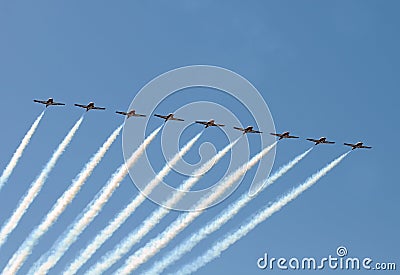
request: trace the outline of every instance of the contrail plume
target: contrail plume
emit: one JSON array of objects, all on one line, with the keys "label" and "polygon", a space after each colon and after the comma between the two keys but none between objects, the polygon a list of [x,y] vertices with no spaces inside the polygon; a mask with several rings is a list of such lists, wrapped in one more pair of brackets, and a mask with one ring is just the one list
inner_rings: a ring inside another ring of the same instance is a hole
[{"label": "contrail plume", "polygon": [[[119,260],[124,255],[129,252],[134,245],[139,241],[155,226],[160,222],[162,218],[170,212],[168,208],[161,206],[155,211],[144,221],[140,227],[133,231],[119,244],[110,252],[103,256],[99,263],[90,269],[88,273],[95,274],[100,274],[104,272]],[[196,175],[185,180],[178,189],[182,191],[188,191],[195,183],[199,181],[203,174],[205,173],[223,157],[239,140],[238,138],[221,150],[192,174]],[[184,192],[177,192],[164,203],[169,207],[173,207],[184,195]],[[104,236],[108,236],[105,233]]]},{"label": "contrail plume", "polygon": [[309,188],[325,175],[343,160],[350,152],[347,152],[338,157],[319,171],[310,177],[302,184],[295,188],[277,201],[271,205],[266,207],[248,220],[250,220],[249,222],[241,225],[236,231],[232,232],[224,238],[216,243],[202,255],[197,258],[192,262],[182,267],[176,274],[182,275],[185,274],[190,274],[196,271],[200,268],[220,255],[224,251],[237,241],[248,234],[253,229],[259,224],[264,221],[287,204],[299,196],[303,192]]},{"label": "contrail plume", "polygon": [[[195,233],[191,234],[191,236],[178,246],[164,256],[161,260],[156,262],[145,274],[160,274],[169,266],[195,247],[198,243],[217,230],[236,215],[247,203],[251,201],[254,197],[244,193],[240,198],[230,205],[217,217]],[[264,182],[260,191],[265,189],[272,184],[291,169],[309,153],[313,149],[311,148],[296,157],[291,161],[280,168],[266,180]],[[260,193],[259,191],[256,195]]]},{"label": "contrail plume", "polygon": [[123,126],[121,125],[114,131],[99,149],[86,164],[84,167],[74,180],[70,186],[57,201],[40,224],[33,230],[29,236],[23,243],[9,261],[2,273],[5,274],[16,274],[23,264],[28,256],[31,254],[34,247],[42,236],[46,233],[57,220],[58,218],[75,197],[83,185],[90,176],[95,168],[99,163],[118,136]]},{"label": "contrail plume", "polygon": [[9,235],[15,228],[18,224],[20,220],[27,210],[35,198],[39,193],[49,174],[55,165],[60,156],[62,155],[66,148],[68,146],[83,120],[83,115],[75,124],[71,129],[55,151],[50,159],[35,181],[31,185],[28,191],[21,200],[18,206],[14,211],[11,217],[5,223],[0,231],[0,248],[4,243]]},{"label": "contrail plume", "polygon": [[198,205],[198,208],[203,210],[199,210],[185,213],[181,215],[169,226],[161,233],[150,241],[143,247],[138,250],[126,260],[124,265],[120,269],[116,270],[118,274],[131,274],[135,269],[148,260],[164,247],[180,232],[185,228],[196,218],[203,212],[206,207],[212,203],[226,191],[234,182],[238,180],[252,167],[259,161],[275,146],[277,142],[274,142],[273,144],[265,148],[260,152],[254,156],[246,163],[239,167],[239,168],[229,175],[219,183],[215,191],[208,196],[203,198]]},{"label": "contrail plume", "polygon": [[146,198],[146,197],[143,193],[147,194],[151,193],[154,188],[159,184],[170,171],[175,164],[185,155],[200,137],[202,133],[202,131],[192,139],[176,154],[173,157],[163,168],[148,185],[146,185],[145,189],[136,196],[134,200],[129,204],[109,223],[107,227],[102,230],[95,238],[84,250],[80,252],[79,256],[75,258],[74,262],[70,264],[64,274],[75,274],[79,269],[97,250],[103,243],[109,239],[112,235],[126,220]]},{"label": "contrail plume", "polygon": [[4,185],[7,181],[17,164],[19,159],[22,155],[24,150],[29,143],[45,112],[44,110],[36,119],[26,134],[18,147],[14,153],[10,161],[4,170],[1,176],[0,177],[0,191]]},{"label": "contrail plume", "polygon": [[152,132],[134,152],[128,160],[120,166],[96,196],[81,213],[78,219],[72,224],[70,229],[61,236],[60,240],[56,241],[52,248],[37,261],[30,270],[28,274],[46,274],[59,260],[72,244],[76,241],[79,236],[99,213],[104,205],[128,173],[129,169],[139,158],[145,151],[147,147],[156,136],[163,126],[161,126]]}]

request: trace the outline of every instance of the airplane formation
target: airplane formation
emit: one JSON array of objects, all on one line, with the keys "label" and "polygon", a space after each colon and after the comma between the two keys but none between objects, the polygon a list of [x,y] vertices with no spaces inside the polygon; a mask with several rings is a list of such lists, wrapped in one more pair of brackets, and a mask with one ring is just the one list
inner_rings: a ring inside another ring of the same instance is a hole
[{"label": "airplane formation", "polygon": [[[66,104],[54,101],[52,97],[47,100],[32,100],[37,103],[44,104],[46,108],[49,106],[62,106]],[[80,104],[73,104],[75,106],[86,109],[86,112],[93,110],[104,110],[107,108],[95,106],[94,102],[90,102],[86,105]],[[171,113],[167,115],[154,114],[154,116],[159,118],[164,119],[164,122],[171,121],[184,121],[184,119],[174,117],[174,113]],[[313,145],[326,144],[335,144],[335,141],[328,141],[326,137],[322,137],[318,139],[309,138],[305,139],[315,144]],[[218,124],[214,122],[216,121],[212,119],[208,121],[195,121],[195,123],[204,125],[205,128],[212,127],[224,127],[224,124]],[[270,135],[277,136],[278,140],[287,139],[296,139],[300,137],[290,135],[290,132],[285,132],[283,133],[270,133]],[[130,110],[129,112],[117,111],[115,113],[126,116],[128,119],[132,117],[146,117],[146,115],[141,114],[137,114],[135,110]],[[260,134],[264,132],[253,129],[253,126],[249,126],[245,128],[236,127],[232,127],[235,129],[243,132],[243,134],[254,133]],[[372,147],[363,145],[363,142],[358,142],[354,144],[350,143],[344,143],[344,145],[352,147],[352,150],[357,149],[371,149]]]}]

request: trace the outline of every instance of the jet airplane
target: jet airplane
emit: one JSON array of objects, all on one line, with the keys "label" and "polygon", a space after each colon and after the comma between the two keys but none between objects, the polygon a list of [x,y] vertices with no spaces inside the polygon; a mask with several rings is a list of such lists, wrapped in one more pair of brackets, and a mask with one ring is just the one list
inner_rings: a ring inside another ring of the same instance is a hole
[{"label": "jet airplane", "polygon": [[344,143],[344,145],[352,147],[352,150],[359,148],[361,149],[362,148],[370,149],[373,148],[369,146],[365,146],[364,147],[363,142],[357,142],[356,144]]},{"label": "jet airplane", "polygon": [[134,117],[146,117],[146,115],[138,114],[137,114],[135,110],[130,110],[129,112],[117,111],[116,112],[117,114],[121,114],[122,115],[127,116],[127,118]]},{"label": "jet airplane", "polygon": [[262,133],[261,131],[253,130],[253,127],[251,126],[246,127],[248,128],[233,127],[234,129],[239,130],[243,132],[243,134],[252,133],[257,133],[261,134]]},{"label": "jet airplane", "polygon": [[165,115],[154,114],[154,116],[161,118],[165,120],[165,122],[169,120],[181,121],[185,121],[183,119],[177,118],[174,117],[174,114],[170,113],[171,114]]},{"label": "jet airplane", "polygon": [[279,138],[279,140],[281,140],[285,138],[300,138],[296,136],[292,136],[291,137],[290,132],[285,132],[281,134],[277,133],[270,133],[271,135],[278,136]]},{"label": "jet airplane", "polygon": [[86,109],[86,112],[90,110],[105,110],[105,108],[101,107],[96,107],[93,102],[90,102],[90,103],[86,105],[78,104],[74,104],[75,106],[80,107]]},{"label": "jet airplane", "polygon": [[53,98],[49,98],[47,101],[39,100],[33,100],[34,102],[46,105],[46,108],[51,105],[56,106],[56,105],[60,106],[61,105],[66,105],[63,103],[54,102]]},{"label": "jet airplane", "polygon": [[212,119],[208,121],[195,121],[195,123],[201,124],[205,125],[205,128],[212,127],[210,126],[222,127],[226,125],[222,124],[217,124],[216,125],[215,120]]},{"label": "jet airplane", "polygon": [[332,144],[336,143],[332,141],[328,141],[327,142],[326,137],[320,137],[322,138],[318,139],[307,138],[308,141],[315,142],[315,145],[322,144]]}]

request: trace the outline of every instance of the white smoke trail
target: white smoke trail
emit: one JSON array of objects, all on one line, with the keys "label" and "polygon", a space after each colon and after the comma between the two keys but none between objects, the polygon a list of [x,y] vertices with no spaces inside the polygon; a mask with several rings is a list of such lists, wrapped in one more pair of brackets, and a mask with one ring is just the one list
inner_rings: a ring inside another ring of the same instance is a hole
[{"label": "white smoke trail", "polygon": [[145,194],[149,194],[164,178],[168,174],[172,168],[190,149],[200,137],[202,133],[202,131],[192,139],[177,153],[173,157],[154,178],[148,185],[146,185],[145,189],[136,196],[134,200],[123,209],[95,238],[84,250],[80,252],[79,256],[75,258],[74,262],[70,264],[66,271],[62,274],[76,274],[76,273],[82,265],[86,263],[90,258],[104,242],[108,240],[112,235],[129,217],[146,198]]},{"label": "white smoke trail", "polygon": [[24,150],[29,143],[35,131],[45,112],[44,110],[36,119],[29,130],[28,130],[20,144],[14,153],[9,163],[3,171],[2,175],[0,177],[0,191],[4,185],[7,181],[11,174],[13,170],[16,166],[20,157],[22,156]]},{"label": "white smoke trail", "polygon": [[57,240],[51,249],[36,262],[29,272],[29,274],[46,274],[59,260],[68,249],[76,240],[78,237],[98,214],[104,205],[108,200],[124,178],[128,173],[129,169],[139,158],[145,151],[147,147],[156,136],[163,126],[160,126],[145,139],[138,149],[136,149],[129,159],[118,168],[105,185],[96,196],[83,211],[79,217],[78,220],[73,223],[70,230],[65,233],[61,236],[61,240]]},{"label": "white smoke trail", "polygon": [[0,248],[4,243],[9,235],[15,228],[18,224],[20,220],[27,210],[35,198],[39,193],[49,174],[55,165],[58,159],[63,153],[71,141],[74,135],[78,129],[83,120],[83,115],[75,124],[71,129],[64,139],[59,145],[46,165],[37,178],[31,185],[28,191],[21,200],[17,208],[12,215],[3,226],[0,232]]},{"label": "white smoke trail", "polygon": [[[161,206],[155,211],[144,221],[140,227],[133,231],[115,248],[110,252],[103,256],[99,263],[92,267],[88,272],[90,274],[101,274],[103,273],[127,253],[128,253],[135,244],[139,241],[156,225],[160,222],[162,218],[170,212],[170,209]],[[193,185],[214,165],[239,141],[239,138],[234,141],[221,150],[192,174],[196,175],[185,180],[178,189],[182,191],[189,191]],[[177,192],[166,201],[165,205],[172,207],[184,196],[184,192]],[[74,272],[63,274],[75,274],[76,270],[75,268]],[[81,256],[85,255],[81,252]],[[104,231],[104,238],[106,235]],[[90,251],[86,251],[87,254]]]},{"label": "white smoke trail", "polygon": [[216,190],[207,197],[203,198],[198,205],[198,208],[203,210],[188,212],[180,215],[177,220],[176,220],[161,233],[150,241],[143,247],[138,250],[126,260],[123,266],[115,272],[118,274],[131,274],[135,269],[148,260],[169,243],[179,233],[204,211],[204,209],[212,203],[219,197],[224,194],[229,187],[242,176],[259,161],[275,146],[277,142],[274,142],[273,144],[265,148],[259,153],[253,157],[246,163],[241,166],[236,170],[220,182],[217,187]]},{"label": "white smoke trail", "polygon": [[47,215],[23,243],[9,261],[2,274],[16,274],[25,261],[27,257],[31,254],[34,247],[42,236],[46,233],[75,197],[83,185],[90,176],[95,168],[99,163],[113,143],[119,134],[123,126],[122,124],[114,131],[84,167],[69,187],[57,201]]},{"label": "white smoke trail", "polygon": [[192,274],[200,268],[220,255],[224,251],[237,241],[248,234],[253,229],[259,224],[264,221],[287,204],[299,196],[300,194],[308,189],[331,170],[345,158],[350,153],[347,152],[337,158],[322,169],[308,178],[305,182],[288,193],[270,206],[266,207],[261,211],[249,219],[251,221],[239,227],[236,231],[232,232],[224,238],[216,243],[201,256],[200,256],[190,263],[181,268],[176,274],[182,275],[185,274]]},{"label": "white smoke trail", "polygon": [[[164,258],[154,264],[150,270],[143,273],[148,274],[160,274],[170,265],[182,257],[186,253],[192,250],[198,243],[217,230],[236,215],[239,211],[243,207],[255,197],[244,193],[240,198],[229,206],[217,217],[192,235],[182,243],[166,254]],[[266,180],[265,180],[261,191],[265,189],[285,174],[309,153],[313,148],[310,149],[299,155],[287,164],[283,166]]]}]

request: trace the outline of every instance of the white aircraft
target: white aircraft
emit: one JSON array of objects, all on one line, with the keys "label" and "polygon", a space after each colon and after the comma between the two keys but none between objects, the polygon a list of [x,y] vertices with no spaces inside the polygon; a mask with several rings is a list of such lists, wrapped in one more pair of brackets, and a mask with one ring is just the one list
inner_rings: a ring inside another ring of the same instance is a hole
[{"label": "white aircraft", "polygon": [[318,139],[315,139],[307,138],[308,141],[315,142],[315,145],[322,144],[332,144],[336,143],[332,141],[328,141],[327,142],[326,137],[321,137],[321,138],[317,140]]},{"label": "white aircraft", "polygon": [[363,148],[369,149],[373,148],[369,146],[365,146],[364,147],[363,142],[357,142],[356,144],[344,143],[344,145],[352,147],[352,150],[359,148]]},{"label": "white aircraft", "polygon": [[96,107],[93,102],[91,102],[87,105],[77,104],[73,104],[78,107],[85,108],[86,110],[86,112],[90,110],[105,110],[105,108],[101,107]]},{"label": "white aircraft", "polygon": [[174,117],[174,114],[170,113],[171,114],[165,115],[167,116],[163,115],[154,114],[154,116],[161,118],[165,120],[165,122],[169,120],[181,121],[185,121],[183,119],[177,118]]},{"label": "white aircraft", "polygon": [[243,132],[243,134],[252,133],[262,133],[261,131],[253,130],[253,127],[251,126],[246,127],[248,128],[233,127],[234,129],[239,130]]},{"label": "white aircraft", "polygon": [[285,132],[281,134],[277,133],[270,133],[271,135],[278,136],[279,138],[279,140],[286,138],[300,138],[296,136],[292,136],[291,137],[290,132]]},{"label": "white aircraft", "polygon": [[135,110],[130,110],[129,112],[117,111],[116,112],[116,113],[127,116],[127,118],[134,117],[146,117],[146,115],[138,114],[137,114]]},{"label": "white aircraft", "polygon": [[61,105],[66,105],[63,103],[54,102],[53,98],[49,98],[47,101],[39,100],[33,100],[34,102],[46,105],[46,109],[49,106],[54,105],[52,106]]},{"label": "white aircraft", "polygon": [[215,120],[212,119],[208,121],[195,121],[195,123],[197,123],[205,125],[205,128],[212,127],[210,126],[222,127],[226,125],[222,124],[217,124],[216,125]]}]

